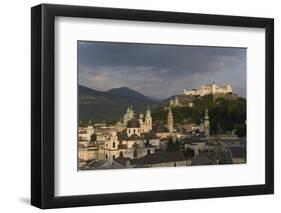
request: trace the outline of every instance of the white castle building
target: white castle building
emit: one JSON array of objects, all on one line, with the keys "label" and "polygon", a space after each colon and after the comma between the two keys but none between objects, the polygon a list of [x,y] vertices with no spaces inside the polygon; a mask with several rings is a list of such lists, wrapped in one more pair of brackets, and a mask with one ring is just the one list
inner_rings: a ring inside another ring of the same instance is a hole
[{"label": "white castle building", "polygon": [[226,85],[222,87],[218,85],[213,82],[212,84],[204,84],[200,86],[201,87],[195,89],[189,90],[184,89],[183,92],[184,95],[202,96],[204,96],[210,94],[223,94],[232,93],[233,90],[231,85],[230,84],[226,84]]}]

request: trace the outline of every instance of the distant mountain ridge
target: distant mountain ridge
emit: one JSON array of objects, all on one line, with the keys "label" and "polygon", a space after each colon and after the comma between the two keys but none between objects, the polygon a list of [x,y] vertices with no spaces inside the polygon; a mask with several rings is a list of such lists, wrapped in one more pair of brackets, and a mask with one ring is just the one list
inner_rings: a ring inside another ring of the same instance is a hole
[{"label": "distant mountain ridge", "polygon": [[138,92],[127,87],[122,87],[118,88],[114,88],[107,91],[109,93],[121,95],[130,97],[139,99],[144,100],[150,100],[150,101],[154,99],[149,97],[148,97],[139,92]]},{"label": "distant mountain ridge", "polygon": [[128,106],[132,106],[136,112],[145,112],[148,106],[153,109],[158,105],[158,102],[147,97],[140,93],[128,88],[118,88],[110,90],[106,92],[99,91],[80,85],[78,89],[79,101],[79,120],[112,121],[119,120],[124,114]]}]

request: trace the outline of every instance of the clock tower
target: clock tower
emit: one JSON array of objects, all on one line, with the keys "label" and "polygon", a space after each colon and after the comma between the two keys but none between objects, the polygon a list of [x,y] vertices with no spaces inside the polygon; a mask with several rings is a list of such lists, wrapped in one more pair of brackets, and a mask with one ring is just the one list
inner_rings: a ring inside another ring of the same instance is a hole
[{"label": "clock tower", "polygon": [[205,110],[204,123],[204,133],[206,138],[209,138],[210,134],[210,125],[209,120],[208,109]]},{"label": "clock tower", "polygon": [[173,116],[171,108],[171,107],[170,105],[167,117],[167,127],[169,131],[170,134],[174,133],[173,132]]}]

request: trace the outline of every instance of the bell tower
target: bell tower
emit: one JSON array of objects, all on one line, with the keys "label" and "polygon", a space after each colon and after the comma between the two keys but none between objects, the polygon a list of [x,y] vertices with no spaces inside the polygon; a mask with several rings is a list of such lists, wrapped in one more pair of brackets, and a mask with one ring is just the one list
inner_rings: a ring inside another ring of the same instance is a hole
[{"label": "bell tower", "polygon": [[146,131],[144,132],[148,132],[152,130],[152,118],[149,106],[148,107],[146,113],[145,119],[145,123],[146,129],[145,127]]},{"label": "bell tower", "polygon": [[208,109],[205,110],[204,123],[204,133],[206,138],[209,138],[210,134],[210,125],[209,120]]},{"label": "bell tower", "polygon": [[172,111],[170,106],[169,109],[167,117],[167,127],[169,131],[170,134],[173,133],[173,116]]}]

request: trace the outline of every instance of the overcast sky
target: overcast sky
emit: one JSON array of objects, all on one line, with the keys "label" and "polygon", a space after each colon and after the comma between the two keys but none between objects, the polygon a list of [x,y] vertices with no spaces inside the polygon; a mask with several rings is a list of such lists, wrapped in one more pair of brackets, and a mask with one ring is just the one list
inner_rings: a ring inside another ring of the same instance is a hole
[{"label": "overcast sky", "polygon": [[246,48],[232,48],[216,47],[196,46],[145,44],[105,42],[78,41],[78,66],[79,84],[101,91],[106,91],[112,88],[124,87],[128,87],[142,93],[147,96],[157,97],[163,99],[182,92],[183,89],[190,89],[197,88],[200,84],[216,82],[221,85],[229,83],[233,86],[234,92],[244,97],[246,96]]}]

